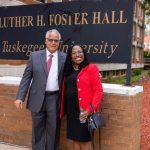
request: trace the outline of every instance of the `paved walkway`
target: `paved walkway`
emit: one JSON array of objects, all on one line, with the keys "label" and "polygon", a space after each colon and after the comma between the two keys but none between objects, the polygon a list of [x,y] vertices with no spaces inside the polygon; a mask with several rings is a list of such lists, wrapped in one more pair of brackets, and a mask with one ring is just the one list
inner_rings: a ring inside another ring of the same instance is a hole
[{"label": "paved walkway", "polygon": [[141,150],[150,150],[150,74],[149,77],[145,79],[144,79],[142,83],[140,83],[141,86],[142,84],[144,88],[143,101],[142,119],[141,134]]},{"label": "paved walkway", "polygon": [[31,150],[28,148],[23,147],[12,145],[11,145],[4,143],[0,143],[0,150]]},{"label": "paved walkway", "polygon": [[140,150],[150,150],[150,74],[147,78],[143,78],[140,82],[133,84],[135,85],[139,85],[143,86],[143,94],[142,109],[143,107],[142,112],[141,128],[141,143]]}]

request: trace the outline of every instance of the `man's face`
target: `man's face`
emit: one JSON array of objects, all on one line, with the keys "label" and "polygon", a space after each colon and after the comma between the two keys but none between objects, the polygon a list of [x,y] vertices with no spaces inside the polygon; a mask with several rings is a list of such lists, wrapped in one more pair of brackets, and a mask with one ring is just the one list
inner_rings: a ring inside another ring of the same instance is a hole
[{"label": "man's face", "polygon": [[57,33],[53,32],[52,32],[46,37],[45,42],[46,46],[49,51],[49,52],[53,53],[58,50],[59,44],[60,43],[59,36]]}]

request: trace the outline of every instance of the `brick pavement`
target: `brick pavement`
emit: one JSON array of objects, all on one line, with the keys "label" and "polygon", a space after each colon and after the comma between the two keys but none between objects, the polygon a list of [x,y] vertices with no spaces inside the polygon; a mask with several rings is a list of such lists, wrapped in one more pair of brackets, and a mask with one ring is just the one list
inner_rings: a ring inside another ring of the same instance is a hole
[{"label": "brick pavement", "polygon": [[150,150],[150,74],[147,78],[143,79],[143,81],[139,83],[135,84],[138,85],[142,85],[144,89],[143,100],[143,106],[142,106],[143,108],[142,113],[143,111],[142,118],[141,134],[141,150]]}]

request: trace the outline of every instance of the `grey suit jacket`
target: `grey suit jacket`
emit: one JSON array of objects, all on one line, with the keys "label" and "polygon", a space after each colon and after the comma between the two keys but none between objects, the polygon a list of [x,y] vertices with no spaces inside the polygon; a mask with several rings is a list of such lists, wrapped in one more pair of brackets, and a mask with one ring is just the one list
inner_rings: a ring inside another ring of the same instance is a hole
[{"label": "grey suit jacket", "polygon": [[[47,76],[46,57],[46,50],[42,50],[40,51],[32,52],[29,58],[29,60],[23,75],[19,88],[18,93],[16,98],[21,100],[24,101],[27,93],[29,89],[29,91],[27,104],[27,108],[34,112],[38,112],[40,111],[43,104],[44,99],[45,95],[46,84],[47,80]],[[64,63],[66,58],[66,54],[59,51],[58,52],[58,75],[59,89],[61,89],[61,85],[63,76],[63,71]]]}]

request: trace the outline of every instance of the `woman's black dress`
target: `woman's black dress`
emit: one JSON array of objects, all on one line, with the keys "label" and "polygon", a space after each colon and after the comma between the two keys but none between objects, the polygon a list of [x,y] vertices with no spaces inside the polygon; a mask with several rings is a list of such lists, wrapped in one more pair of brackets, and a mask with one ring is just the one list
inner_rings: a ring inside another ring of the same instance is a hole
[{"label": "woman's black dress", "polygon": [[72,74],[67,77],[66,80],[65,84],[66,88],[66,99],[67,121],[67,138],[73,140],[81,142],[86,142],[91,141],[90,131],[89,133],[88,128],[87,122],[85,123],[80,123],[79,116],[79,109],[78,96],[77,92],[76,79],[79,72],[80,71],[73,71]]}]

